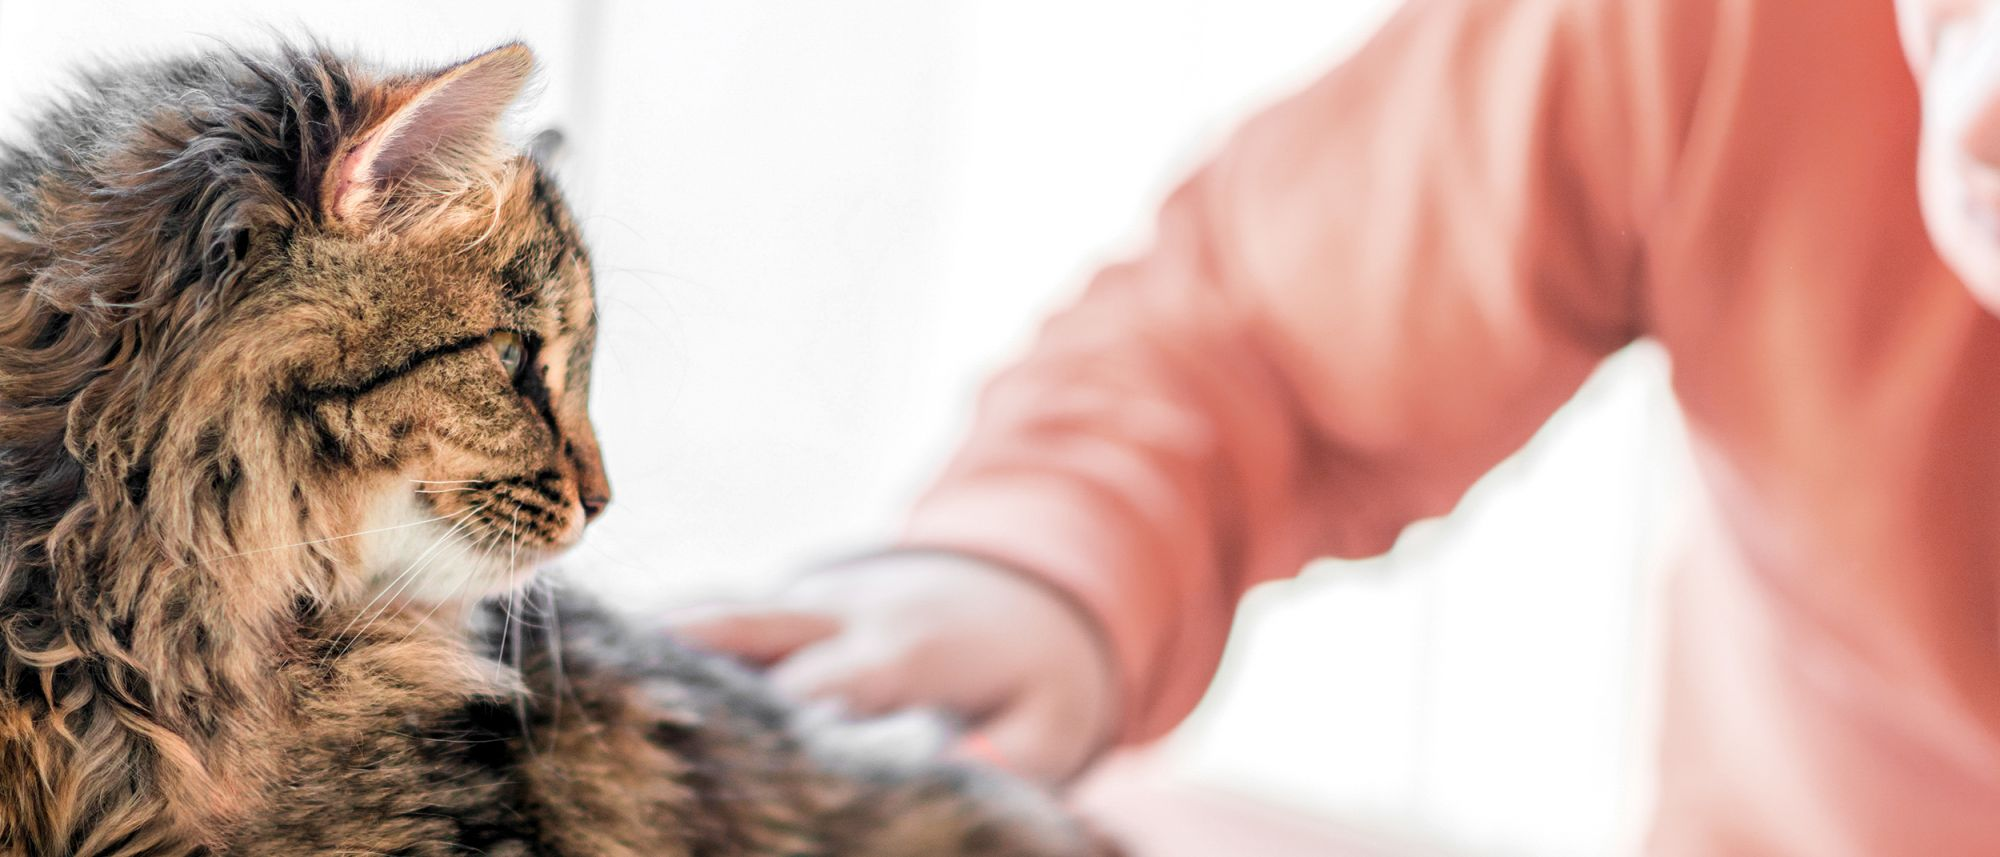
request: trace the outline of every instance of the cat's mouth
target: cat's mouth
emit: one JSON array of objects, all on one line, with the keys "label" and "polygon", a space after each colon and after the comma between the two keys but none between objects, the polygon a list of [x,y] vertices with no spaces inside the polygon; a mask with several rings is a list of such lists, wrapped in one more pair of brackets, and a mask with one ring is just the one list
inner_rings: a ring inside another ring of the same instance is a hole
[{"label": "cat's mouth", "polygon": [[413,480],[412,494],[430,515],[450,521],[473,542],[490,550],[513,552],[562,551],[580,539],[587,514],[562,475],[551,469],[527,475],[444,481]]},{"label": "cat's mouth", "polygon": [[539,569],[572,547],[582,535],[583,515],[545,511],[521,496],[526,490],[517,484],[497,482],[463,483],[452,488],[425,487],[382,503],[361,549],[371,588],[385,601],[433,604],[474,601],[523,587],[534,578]]}]

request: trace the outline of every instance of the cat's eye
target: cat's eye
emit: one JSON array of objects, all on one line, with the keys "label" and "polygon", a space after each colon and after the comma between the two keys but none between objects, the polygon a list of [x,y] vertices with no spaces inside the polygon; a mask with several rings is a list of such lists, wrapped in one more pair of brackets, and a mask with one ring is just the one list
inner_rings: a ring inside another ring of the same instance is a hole
[{"label": "cat's eye", "polygon": [[519,378],[526,351],[521,337],[516,333],[505,331],[492,333],[490,340],[503,368],[513,380]]}]

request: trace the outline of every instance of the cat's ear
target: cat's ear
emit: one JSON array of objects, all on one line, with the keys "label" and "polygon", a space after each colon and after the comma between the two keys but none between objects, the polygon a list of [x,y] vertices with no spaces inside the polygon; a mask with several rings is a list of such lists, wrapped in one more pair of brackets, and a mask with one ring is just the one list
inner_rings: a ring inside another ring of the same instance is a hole
[{"label": "cat's ear", "polygon": [[465,184],[468,176],[490,167],[499,146],[500,121],[534,73],[535,61],[531,49],[513,42],[410,84],[387,116],[370,126],[342,152],[326,181],[325,213],[335,220],[354,221],[379,208],[385,190],[398,184],[433,190]]},{"label": "cat's ear", "polygon": [[527,147],[528,156],[538,165],[546,169],[554,169],[565,153],[566,136],[559,128],[550,127],[540,131],[532,137]]}]

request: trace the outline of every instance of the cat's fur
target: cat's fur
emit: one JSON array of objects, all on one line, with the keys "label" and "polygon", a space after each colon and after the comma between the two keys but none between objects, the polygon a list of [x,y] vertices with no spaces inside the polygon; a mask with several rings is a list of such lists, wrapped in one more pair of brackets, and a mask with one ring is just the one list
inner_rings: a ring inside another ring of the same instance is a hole
[{"label": "cat's fur", "polygon": [[[861,726],[819,723],[773,700],[747,675],[524,585],[535,566],[566,548],[610,497],[585,409],[595,317],[588,257],[566,207],[540,166],[503,146],[496,125],[533,70],[531,53],[515,44],[430,74],[385,74],[312,47],[208,55],[110,69],[88,77],[0,152],[0,855],[884,855],[1090,855],[1101,847],[1029,788],[918,752],[882,755]],[[509,592],[504,622],[478,599]]]}]

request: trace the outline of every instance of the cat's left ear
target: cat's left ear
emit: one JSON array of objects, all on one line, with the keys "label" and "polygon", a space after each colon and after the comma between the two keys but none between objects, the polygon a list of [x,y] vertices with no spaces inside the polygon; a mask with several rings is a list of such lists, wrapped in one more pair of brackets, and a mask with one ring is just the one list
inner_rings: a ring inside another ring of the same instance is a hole
[{"label": "cat's left ear", "polygon": [[565,153],[566,145],[566,135],[559,129],[551,127],[540,131],[531,138],[526,148],[529,158],[542,168],[553,169],[558,165]]},{"label": "cat's left ear", "polygon": [[343,151],[326,180],[324,212],[335,221],[361,221],[380,209],[385,195],[398,184],[428,190],[462,186],[497,162],[501,120],[534,73],[535,61],[531,49],[514,42],[480,55],[413,84],[386,117],[374,123]]}]

